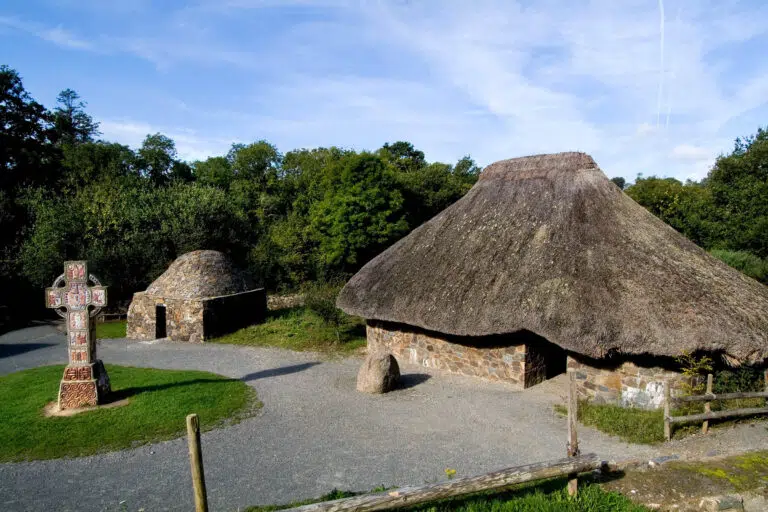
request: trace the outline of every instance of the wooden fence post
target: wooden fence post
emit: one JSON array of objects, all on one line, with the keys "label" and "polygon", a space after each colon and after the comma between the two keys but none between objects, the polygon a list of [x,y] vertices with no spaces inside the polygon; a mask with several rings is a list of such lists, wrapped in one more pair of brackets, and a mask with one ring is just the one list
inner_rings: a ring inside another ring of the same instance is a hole
[{"label": "wooden fence post", "polygon": [[[764,371],[764,391],[767,392],[768,392],[768,369],[767,367]],[[768,399],[766,399],[766,405],[768,405]]]},{"label": "wooden fence post", "polygon": [[671,393],[670,392],[670,383],[668,379],[664,385],[664,427],[664,434],[666,441],[670,441],[671,437],[670,410]]},{"label": "wooden fence post", "polygon": [[[713,390],[713,374],[709,373],[707,376],[706,394],[712,394]],[[704,420],[702,424],[702,434],[708,434],[709,420]],[[711,402],[707,401],[704,405],[704,413],[711,413]]]},{"label": "wooden fence post", "polygon": [[188,414],[186,420],[189,452],[193,485],[196,512],[208,512],[208,508],[202,457],[200,432],[199,419],[197,414]]},{"label": "wooden fence post", "polygon": [[[569,372],[568,412],[568,430],[567,457],[577,457],[579,453],[576,425],[578,412],[578,404],[576,386],[575,380],[573,372]],[[567,487],[569,496],[575,496],[578,491],[578,483],[577,474],[570,474]]]}]

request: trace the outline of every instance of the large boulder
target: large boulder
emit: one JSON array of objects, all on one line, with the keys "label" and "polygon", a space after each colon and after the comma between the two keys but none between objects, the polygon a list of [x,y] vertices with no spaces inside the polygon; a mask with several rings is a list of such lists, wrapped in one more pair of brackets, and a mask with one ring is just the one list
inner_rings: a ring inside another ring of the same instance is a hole
[{"label": "large boulder", "polygon": [[376,394],[385,393],[394,389],[397,385],[400,375],[399,367],[395,358],[390,353],[374,353],[367,356],[362,365],[358,373],[356,389],[362,392]]}]

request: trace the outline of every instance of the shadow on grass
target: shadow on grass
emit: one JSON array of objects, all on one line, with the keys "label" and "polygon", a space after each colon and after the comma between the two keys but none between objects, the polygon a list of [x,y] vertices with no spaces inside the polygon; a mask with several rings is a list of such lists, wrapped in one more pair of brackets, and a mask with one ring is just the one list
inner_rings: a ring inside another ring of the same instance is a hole
[{"label": "shadow on grass", "polygon": [[28,352],[48,347],[54,346],[57,344],[49,343],[20,343],[16,344],[0,344],[0,358],[10,357],[22,354]]},{"label": "shadow on grass", "polygon": [[269,369],[251,373],[243,376],[240,380],[247,382],[260,379],[285,375],[300,372],[320,364],[320,362],[308,362],[310,363],[305,363]]},{"label": "shadow on grass", "polygon": [[432,376],[428,374],[416,373],[414,374],[409,374],[401,375],[397,389],[408,389],[412,388],[429,380]]},{"label": "shadow on grass", "polygon": [[136,386],[112,391],[109,395],[108,403],[126,399],[143,393],[159,391],[165,390],[178,387],[199,384],[221,384],[229,382],[236,379],[195,379],[169,383],[143,386]]}]

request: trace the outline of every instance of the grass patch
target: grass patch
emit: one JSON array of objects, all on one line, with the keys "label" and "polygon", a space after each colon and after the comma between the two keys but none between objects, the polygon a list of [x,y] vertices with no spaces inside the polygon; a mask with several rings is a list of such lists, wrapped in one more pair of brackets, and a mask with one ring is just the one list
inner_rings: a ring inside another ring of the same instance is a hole
[{"label": "grass patch", "polygon": [[[406,511],[431,512],[568,512],[598,511],[639,512],[650,510],[642,506],[636,505],[619,493],[602,490],[598,484],[580,484],[578,495],[574,498],[568,497],[565,487],[566,479],[555,479],[549,481],[521,486],[509,491],[477,494],[469,497],[444,500],[433,503],[402,509]],[[353,496],[357,493],[334,490],[329,494],[317,499],[283,505],[264,506],[247,508],[245,512],[271,512],[282,509],[335,499]],[[381,492],[381,488],[371,492]]]},{"label": "grass patch", "polygon": [[[603,432],[620,438],[625,441],[638,444],[657,444],[665,441],[663,429],[664,425],[662,409],[650,410],[635,408],[626,408],[615,405],[594,403],[579,400],[578,419],[582,424],[593,427]],[[712,402],[712,411],[744,407],[760,407],[765,403],[765,399],[745,399],[741,400],[730,400],[728,404]],[[701,422],[686,424],[673,424],[672,439],[680,439],[701,431]],[[754,421],[764,417],[759,417],[710,420],[710,428],[720,428],[742,422]],[[671,410],[673,416],[687,415],[703,412],[703,403],[687,404],[684,408]],[[558,414],[567,415],[567,408],[558,404],[553,407]]]},{"label": "grass patch", "polygon": [[[578,420],[585,425],[594,427],[601,431],[618,437],[625,441],[638,444],[656,444],[664,441],[663,422],[663,410],[647,410],[635,408],[626,408],[615,405],[597,404],[580,400],[578,407]],[[555,411],[566,416],[567,410],[563,405],[555,405]]]},{"label": "grass patch", "polygon": [[255,346],[269,346],[301,351],[350,352],[366,345],[364,319],[345,315],[337,332],[336,328],[321,319],[315,312],[303,307],[269,311],[265,323],[247,327],[231,334],[210,340],[211,342]]},{"label": "grass patch", "polygon": [[735,490],[740,491],[754,489],[768,484],[768,451],[759,451],[731,457],[705,463],[686,463],[680,462],[670,463],[670,470],[693,472],[719,484],[726,482]]},{"label": "grass patch", "polygon": [[195,412],[200,416],[202,430],[208,430],[223,425],[237,422],[251,414],[260,406],[254,390],[241,381],[206,372],[161,370],[107,365],[115,400],[126,398],[130,401],[126,406],[92,411],[69,417],[44,417],[43,409],[46,404],[56,400],[64,365],[55,365],[26,370],[0,377],[0,462],[82,456],[100,452],[119,450],[153,442],[180,437],[185,431],[185,415]]},{"label": "grass patch", "polygon": [[126,332],[127,320],[120,320],[118,321],[100,322],[96,324],[96,335],[97,339],[103,339],[126,338]]}]

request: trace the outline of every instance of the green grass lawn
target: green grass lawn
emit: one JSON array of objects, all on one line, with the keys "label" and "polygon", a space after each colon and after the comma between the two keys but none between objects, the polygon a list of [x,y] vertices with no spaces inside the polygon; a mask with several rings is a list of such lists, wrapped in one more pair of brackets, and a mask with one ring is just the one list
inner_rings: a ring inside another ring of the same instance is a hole
[{"label": "green grass lawn", "polygon": [[[603,432],[616,436],[628,442],[640,444],[652,444],[664,442],[663,421],[663,410],[646,410],[635,408],[626,408],[615,405],[599,404],[583,401],[579,401],[578,410],[578,420],[585,425],[594,427]],[[567,409],[561,405],[556,405],[555,409],[559,414],[567,415]]]},{"label": "green grass lawn", "polygon": [[[596,484],[580,484],[576,498],[569,498],[565,489],[566,479],[554,479],[543,483],[520,486],[516,489],[500,493],[486,493],[466,498],[458,498],[402,509],[406,511],[431,512],[581,512],[600,512],[604,511],[619,512],[642,512],[650,510],[634,503],[619,493],[606,491]],[[355,493],[334,490],[330,493],[317,499],[283,505],[264,506],[247,508],[245,512],[269,512],[317,502],[354,496]],[[374,491],[380,492],[381,488]]]},{"label": "green grass lawn", "polygon": [[265,323],[251,326],[210,341],[218,343],[257,346],[273,346],[298,351],[350,352],[366,345],[364,319],[346,316],[337,334],[336,328],[326,324],[315,312],[303,307],[269,311]]},{"label": "green grass lawn", "polygon": [[[626,408],[615,405],[599,404],[583,401],[579,401],[578,419],[583,425],[591,426],[605,433],[619,437],[628,442],[640,444],[655,444],[664,442],[664,422],[662,409],[650,410],[635,408]],[[746,399],[742,400],[731,400],[728,404],[713,402],[712,410],[719,410],[723,408],[754,407],[762,406],[764,399]],[[701,431],[701,422],[673,426],[672,433],[672,439],[679,439]],[[703,412],[703,405],[699,403],[680,409],[671,410],[673,416],[687,415]],[[710,421],[710,428],[719,428],[741,422],[755,420],[755,418],[737,418],[724,420]],[[561,405],[555,405],[555,411],[563,415],[567,415],[567,409]]]},{"label": "green grass lawn", "polygon": [[100,322],[96,324],[96,335],[97,339],[124,338],[126,337],[126,328],[127,322],[124,320],[118,320],[120,321]]},{"label": "green grass lawn", "polygon": [[198,413],[203,429],[209,430],[217,426],[236,422],[251,414],[260,406],[254,390],[241,381],[206,372],[159,370],[107,365],[115,401],[126,397],[130,403],[124,406],[87,412],[69,417],[44,417],[43,412],[44,405],[56,400],[64,366],[58,365],[26,370],[0,377],[0,462],[79,456],[128,448],[147,443],[179,437],[186,432],[185,419],[187,414]]}]

